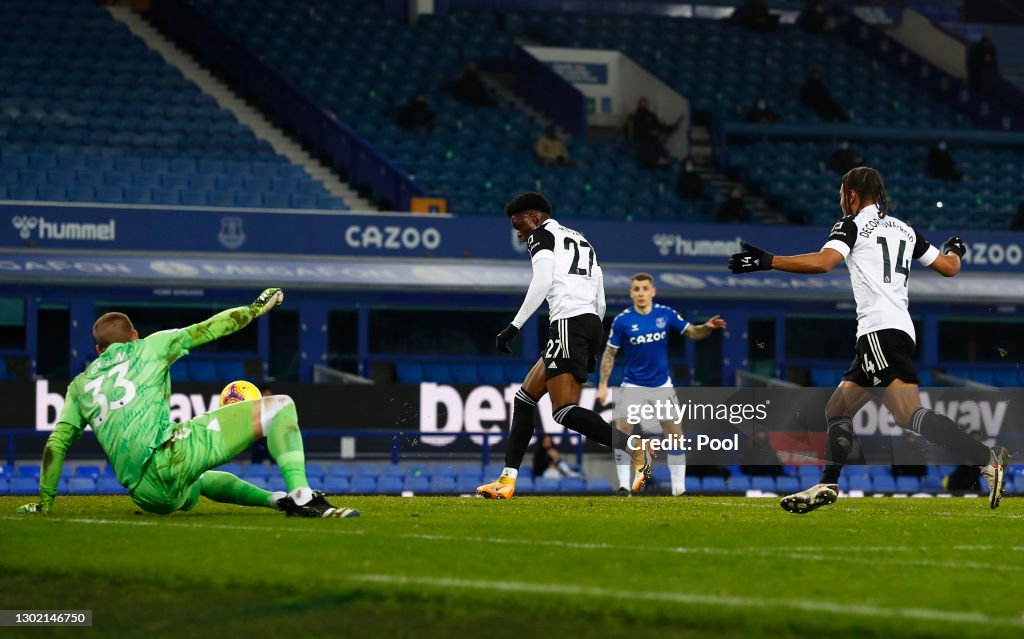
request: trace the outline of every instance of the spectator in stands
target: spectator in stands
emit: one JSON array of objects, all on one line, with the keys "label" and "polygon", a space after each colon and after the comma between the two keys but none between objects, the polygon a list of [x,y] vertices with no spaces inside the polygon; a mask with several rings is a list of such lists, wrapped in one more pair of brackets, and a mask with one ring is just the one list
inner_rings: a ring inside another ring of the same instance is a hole
[{"label": "spectator in stands", "polygon": [[991,86],[993,81],[998,74],[998,57],[997,50],[988,32],[983,32],[979,41],[970,45],[967,49],[966,69],[970,86],[977,91],[983,93]]},{"label": "spectator in stands", "polygon": [[962,173],[956,170],[955,163],[948,149],[948,146],[945,140],[941,140],[929,149],[927,164],[927,171],[929,176],[935,178],[948,181],[961,181],[963,177]]},{"label": "spectator in stands", "polygon": [[417,92],[399,111],[396,118],[397,124],[406,131],[417,133],[429,132],[433,131],[435,123],[435,114],[429,101],[422,92]]},{"label": "spectator in stands", "polygon": [[1012,221],[1011,220],[1010,230],[1015,231],[1024,231],[1024,202],[1020,202],[1018,209]]},{"label": "spectator in stands", "polygon": [[658,138],[653,136],[650,136],[640,139],[636,143],[636,150],[638,162],[641,168],[654,171],[666,169],[670,166],[668,153],[664,146]]},{"label": "spectator in stands", "polygon": [[729,21],[753,32],[769,32],[775,30],[779,22],[779,17],[771,13],[767,3],[763,0],[747,0],[744,4],[736,8]]},{"label": "spectator in stands", "polygon": [[739,188],[734,188],[730,193],[728,198],[719,206],[716,212],[716,221],[720,223],[745,223],[750,221],[751,215],[744,202],[742,193]]},{"label": "spectator in stands", "polygon": [[824,83],[824,73],[819,70],[814,70],[809,74],[800,90],[800,100],[801,104],[813,110],[824,120],[832,122],[846,122],[850,119],[846,110],[838,101],[834,99],[829,90]]},{"label": "spectator in stands", "polygon": [[[942,485],[944,490],[969,491],[975,491],[980,490],[980,467],[971,465],[958,465],[951,474],[943,479]],[[983,438],[979,429],[970,433],[972,438],[980,442]]]},{"label": "spectator in stands", "polygon": [[777,476],[785,474],[778,456],[769,442],[768,432],[762,429],[756,429],[746,448],[741,455],[741,462],[740,469],[744,474],[752,476]]},{"label": "spectator in stands", "polygon": [[917,435],[910,431],[904,431],[902,437],[893,443],[893,462],[891,470],[894,477],[904,476],[921,477],[927,475],[926,454],[920,443]]},{"label": "spectator in stands", "polygon": [[547,126],[535,144],[535,155],[540,162],[546,165],[566,165],[569,161],[569,157],[567,149],[565,145],[560,139],[554,126]]},{"label": "spectator in stands", "polygon": [[826,160],[825,164],[828,169],[840,175],[845,175],[849,170],[865,165],[864,159],[856,151],[852,149],[848,140],[843,139],[839,142],[837,147],[829,156]]},{"label": "spectator in stands", "polygon": [[683,199],[690,200],[702,200],[708,197],[705,191],[705,185],[703,180],[697,171],[692,158],[687,156],[684,160],[682,169],[677,179],[676,187],[679,194]]},{"label": "spectator in stands", "polygon": [[627,121],[627,137],[632,140],[639,141],[651,137],[660,139],[661,135],[675,131],[675,126],[663,123],[655,113],[650,110],[647,97],[641,97],[637,102],[635,111],[629,117]]},{"label": "spectator in stands", "polygon": [[806,5],[799,15],[796,23],[798,27],[808,34],[820,34],[825,31],[827,24],[827,15],[822,0],[807,0]]},{"label": "spectator in stands", "polygon": [[749,110],[747,114],[747,121],[757,123],[775,123],[780,122],[782,118],[779,114],[769,107],[767,101],[763,96],[759,96]]},{"label": "spectator in stands", "polygon": [[496,101],[491,95],[486,86],[480,77],[475,63],[468,63],[460,77],[448,85],[448,89],[454,98],[468,106],[477,107],[493,107],[497,105]]},{"label": "spectator in stands", "polygon": [[573,469],[561,456],[550,435],[543,435],[535,447],[532,472],[534,478],[541,477],[557,479],[564,477],[579,477],[580,473]]}]

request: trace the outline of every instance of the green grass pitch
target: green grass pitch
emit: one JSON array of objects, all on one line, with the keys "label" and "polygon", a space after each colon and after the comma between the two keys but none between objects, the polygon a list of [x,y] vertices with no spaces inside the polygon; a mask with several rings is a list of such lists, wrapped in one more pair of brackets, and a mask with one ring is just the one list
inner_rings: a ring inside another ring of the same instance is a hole
[{"label": "green grass pitch", "polygon": [[0,636],[133,637],[418,637],[526,638],[533,637],[921,637],[1024,636],[1024,503],[1009,498],[998,511],[990,511],[984,499],[841,499],[835,506],[802,516],[786,514],[770,499],[710,498],[524,497],[509,501],[432,497],[354,497],[334,501],[359,508],[364,516],[353,520],[296,520],[274,512],[219,505],[203,500],[194,512],[164,517],[139,514],[126,497],[61,497],[52,516],[17,516],[13,511],[26,498],[0,497],[0,609],[94,609],[94,628],[0,629]]}]

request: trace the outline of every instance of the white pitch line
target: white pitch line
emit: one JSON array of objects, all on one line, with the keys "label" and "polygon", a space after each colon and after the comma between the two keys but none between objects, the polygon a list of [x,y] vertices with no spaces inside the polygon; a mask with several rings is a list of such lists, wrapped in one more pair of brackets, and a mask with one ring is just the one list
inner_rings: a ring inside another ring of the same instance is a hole
[{"label": "white pitch line", "polygon": [[[690,547],[680,546],[636,546],[612,544],[600,542],[578,542],[555,540],[541,540],[420,533],[372,533],[378,537],[461,543],[478,543],[556,547],[577,550],[586,550],[664,553],[681,555],[752,556],[770,559],[779,558],[807,561],[831,562],[835,560],[832,546],[812,546],[757,548]],[[280,533],[281,528],[243,525],[192,523],[173,521],[137,521],[78,518],[51,519],[50,521],[82,524],[174,527],[192,529],[201,528]],[[859,557],[858,562],[865,563],[942,568],[953,570],[967,569],[990,570],[1002,572],[1023,572],[1024,567],[967,561],[951,562],[925,559],[879,558]],[[363,530],[340,530],[336,528],[289,528],[289,534],[305,532],[340,535],[364,535],[369,533]],[[26,521],[26,517],[2,516],[1,520]],[[907,552],[915,549],[903,547],[895,547],[896,552]],[[873,548],[877,552],[886,552],[887,548]],[[921,547],[917,550],[927,551],[929,547]],[[813,554],[823,551],[827,554]]]},{"label": "white pitch line", "polygon": [[851,615],[872,618],[897,618],[997,626],[1024,627],[1024,621],[976,613],[917,608],[890,608],[815,600],[726,596],[680,592],[620,590],[562,584],[513,582],[501,580],[478,580],[381,574],[350,575],[344,579],[359,582],[450,589],[465,589],[491,592],[498,591],[576,597],[591,597],[621,600],[628,599],[641,601],[707,605],[734,608],[751,608],[792,609],[847,617]]}]

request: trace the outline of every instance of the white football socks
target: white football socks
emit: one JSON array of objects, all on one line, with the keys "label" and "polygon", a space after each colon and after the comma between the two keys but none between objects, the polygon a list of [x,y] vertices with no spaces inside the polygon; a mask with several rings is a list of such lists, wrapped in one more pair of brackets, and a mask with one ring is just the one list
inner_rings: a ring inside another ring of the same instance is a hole
[{"label": "white football socks", "polygon": [[630,455],[624,451],[617,449],[614,451],[616,471],[619,484],[619,488],[624,488],[631,491],[632,459]]},{"label": "white football socks", "polygon": [[510,478],[514,480],[518,478],[518,469],[513,468],[509,467],[505,467],[502,472],[500,476],[502,478]]},{"label": "white football socks", "polygon": [[686,454],[668,454],[668,463],[670,474],[671,491],[673,496],[680,495],[685,493]]},{"label": "white football socks", "polygon": [[271,493],[269,499],[271,507],[280,510],[278,505],[278,501],[288,496],[287,492],[281,491],[276,491]]},{"label": "white football socks", "polygon": [[313,494],[311,488],[307,486],[303,486],[295,489],[288,494],[296,505],[301,506],[305,505],[313,498]]}]

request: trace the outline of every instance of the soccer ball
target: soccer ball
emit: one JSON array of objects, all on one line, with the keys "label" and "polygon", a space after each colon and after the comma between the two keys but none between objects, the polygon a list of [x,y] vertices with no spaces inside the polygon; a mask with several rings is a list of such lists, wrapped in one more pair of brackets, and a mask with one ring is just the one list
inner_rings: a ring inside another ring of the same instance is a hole
[{"label": "soccer ball", "polygon": [[239,402],[260,399],[262,396],[258,388],[253,383],[242,380],[232,382],[225,386],[220,395],[220,405],[223,406]]}]

